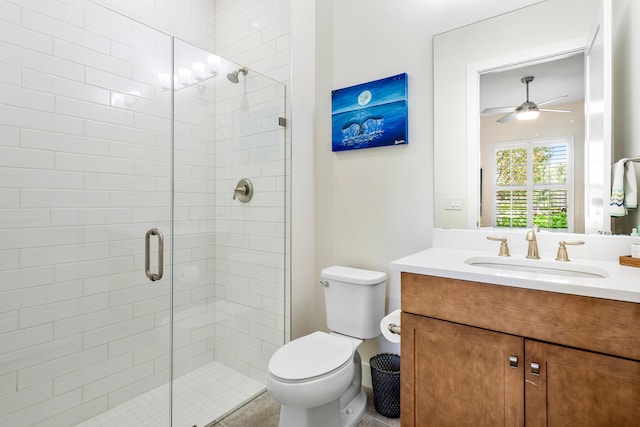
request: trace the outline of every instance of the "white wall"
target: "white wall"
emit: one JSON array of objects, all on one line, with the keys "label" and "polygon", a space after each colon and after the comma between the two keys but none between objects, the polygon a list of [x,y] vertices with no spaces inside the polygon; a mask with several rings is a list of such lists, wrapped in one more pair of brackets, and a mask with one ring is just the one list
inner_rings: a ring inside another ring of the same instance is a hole
[{"label": "white wall", "polygon": [[[505,1],[471,2],[463,1],[431,2],[404,0],[394,2],[359,0],[344,1],[334,0],[330,6],[317,2],[315,59],[317,63],[315,82],[317,86],[315,120],[316,125],[315,158],[316,219],[315,272],[311,286],[315,286],[321,269],[332,264],[342,264],[388,272],[389,260],[430,246],[434,215],[434,194],[444,189],[434,188],[433,82],[432,38],[436,34],[506,12],[494,9],[504,5]],[[330,90],[389,76],[400,72],[407,72],[409,77],[409,142],[408,146],[388,147],[337,153],[331,153]],[[321,291],[314,288],[308,292],[315,300],[305,302],[310,314],[301,318],[308,319],[301,333],[324,328],[324,318],[318,316],[312,305],[322,302]],[[626,69],[626,83],[618,90],[637,91],[639,87],[633,79],[638,46],[628,43],[625,52],[631,63]],[[626,155],[638,155],[638,129],[630,115],[624,115],[629,144],[636,144]],[[396,276],[390,275],[389,304],[391,309],[399,304],[399,289]],[[364,349],[363,360],[388,346],[383,343],[370,342]],[[553,16],[546,16],[533,28],[564,27],[565,22],[552,23]],[[638,25],[629,17],[626,33],[629,40],[637,41]],[[474,50],[454,42],[449,50],[454,54],[463,53],[473,56]],[[638,17],[638,5],[628,0],[628,16]],[[464,195],[466,179],[455,174],[447,179],[460,183]],[[495,37],[508,37],[519,32],[526,24],[511,31],[504,31]],[[584,10],[582,3],[576,0],[567,6]],[[449,127],[451,132],[460,132],[461,126],[454,124]],[[464,105],[466,98],[463,83],[461,88]],[[467,139],[464,132],[458,139],[464,143]],[[455,144],[457,154],[465,148]],[[631,103],[637,96],[624,97]],[[543,32],[536,32],[536,37],[545,37]],[[626,110],[636,115],[634,107]],[[511,4],[514,9],[522,5]]]},{"label": "white wall", "polygon": [[[316,1],[316,8],[309,8],[308,14],[315,14],[315,43],[309,42],[309,61],[316,63],[315,76],[308,76],[306,82],[310,85],[315,84],[315,105],[314,178],[299,184],[294,173],[294,184],[309,185],[315,190],[315,263],[312,274],[308,269],[303,283],[294,283],[294,303],[297,288],[303,287],[306,298],[294,306],[294,336],[325,328],[323,297],[318,281],[321,268],[337,264],[389,272],[389,308],[397,308],[399,304],[398,278],[390,273],[389,264],[394,259],[430,246],[433,223],[433,181],[432,38],[434,34],[503,12],[506,6],[497,2],[480,6],[476,2],[468,1],[434,3],[410,0],[392,2],[363,0],[341,1],[330,2]],[[408,73],[409,96],[409,145],[335,153],[331,152],[331,90],[402,73]],[[365,344],[361,351],[365,362],[382,349],[398,350],[375,340]],[[294,82],[304,79],[295,72],[298,62],[305,59],[293,55]],[[294,165],[296,144],[308,142],[294,139]],[[526,2],[514,2],[509,6],[518,7]],[[294,118],[298,112],[294,103]]]},{"label": "white wall", "polygon": [[291,93],[292,99],[292,175],[291,190],[292,196],[291,215],[291,284],[291,337],[296,338],[316,330],[323,308],[318,302],[323,297],[318,289],[315,265],[315,177],[314,150],[316,126],[315,113],[318,90],[316,84],[317,76],[326,71],[322,66],[328,55],[320,56],[319,52],[324,52],[332,37],[323,31],[321,38],[316,35],[326,27],[320,23],[330,20],[331,2],[318,2],[314,0],[298,0],[292,3],[291,49],[292,71]]},{"label": "white wall", "polygon": [[[317,275],[322,268],[336,264],[390,273],[389,264],[391,260],[430,246],[433,220],[432,189],[432,165],[431,44],[432,27],[422,19],[429,8],[405,1],[405,7],[394,3],[359,1],[333,3],[331,19],[333,26],[323,26],[319,37],[326,36],[331,45],[322,52],[329,56],[318,59],[322,66],[317,83],[315,160],[316,178],[316,263]],[[331,152],[331,90],[402,73],[408,73],[409,135],[407,145],[335,153]],[[389,278],[389,308],[399,308],[399,287]],[[365,344],[360,350],[365,366],[371,356],[380,351],[374,340]],[[325,329],[325,317],[323,311],[315,320],[317,329]],[[368,368],[364,366],[365,382]],[[317,293],[321,291],[315,279]],[[321,293],[317,301],[323,301]]]}]

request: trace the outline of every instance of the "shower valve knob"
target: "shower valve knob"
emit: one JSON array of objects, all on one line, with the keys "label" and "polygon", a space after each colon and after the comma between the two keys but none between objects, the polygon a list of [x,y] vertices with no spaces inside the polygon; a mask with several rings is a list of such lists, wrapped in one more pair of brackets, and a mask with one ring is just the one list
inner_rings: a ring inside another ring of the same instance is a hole
[{"label": "shower valve knob", "polygon": [[243,195],[247,194],[247,187],[245,186],[241,186],[243,187],[238,187],[234,189],[234,193],[233,198],[235,199],[237,194]]},{"label": "shower valve knob", "polygon": [[253,195],[253,186],[250,180],[246,178],[242,178],[244,179],[239,180],[234,189],[233,194],[233,200],[237,199],[244,203],[250,201]]}]

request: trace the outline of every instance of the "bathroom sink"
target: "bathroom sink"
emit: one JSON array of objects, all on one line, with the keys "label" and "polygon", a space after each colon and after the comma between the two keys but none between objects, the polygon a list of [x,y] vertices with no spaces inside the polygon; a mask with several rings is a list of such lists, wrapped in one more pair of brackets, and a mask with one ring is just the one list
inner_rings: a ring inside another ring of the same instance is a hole
[{"label": "bathroom sink", "polygon": [[608,273],[604,270],[599,268],[587,265],[567,263],[559,261],[545,261],[536,259],[496,257],[471,257],[464,261],[468,265],[498,270],[518,271],[557,276],[567,276],[587,278],[604,278],[608,277]]}]

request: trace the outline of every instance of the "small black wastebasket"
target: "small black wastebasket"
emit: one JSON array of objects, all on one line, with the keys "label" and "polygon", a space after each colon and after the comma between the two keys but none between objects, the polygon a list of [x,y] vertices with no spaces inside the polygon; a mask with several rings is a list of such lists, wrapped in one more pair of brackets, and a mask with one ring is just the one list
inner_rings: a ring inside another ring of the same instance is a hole
[{"label": "small black wastebasket", "polygon": [[400,356],[395,354],[385,353],[371,357],[370,364],[373,390],[374,406],[377,412],[389,418],[396,418],[400,417]]}]

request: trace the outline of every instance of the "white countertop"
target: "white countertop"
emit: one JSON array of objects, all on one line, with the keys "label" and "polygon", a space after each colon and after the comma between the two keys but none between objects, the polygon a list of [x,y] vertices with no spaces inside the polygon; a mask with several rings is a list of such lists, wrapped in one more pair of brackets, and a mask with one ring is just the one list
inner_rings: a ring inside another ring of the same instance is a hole
[{"label": "white countertop", "polygon": [[[571,259],[571,264],[600,269],[606,271],[608,277],[600,278],[561,276],[523,271],[510,271],[466,264],[465,260],[475,257],[489,257],[500,259],[495,252],[436,247],[406,256],[391,263],[391,268],[398,271],[449,278],[531,289],[617,300],[640,303],[640,268],[619,265],[619,261],[586,259]],[[539,261],[543,264],[556,263],[562,267],[563,262],[555,261],[555,253],[553,257],[541,256],[540,260],[526,260],[532,263]],[[523,255],[512,253],[512,258],[524,258]]]}]

